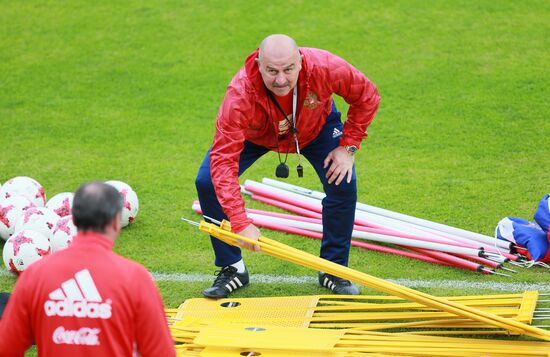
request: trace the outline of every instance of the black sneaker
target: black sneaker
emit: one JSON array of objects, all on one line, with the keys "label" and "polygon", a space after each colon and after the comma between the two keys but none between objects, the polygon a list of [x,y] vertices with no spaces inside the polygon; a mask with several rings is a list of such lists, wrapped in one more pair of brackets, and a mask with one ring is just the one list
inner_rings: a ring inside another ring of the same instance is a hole
[{"label": "black sneaker", "polygon": [[341,295],[360,295],[358,288],[348,280],[334,276],[324,273],[319,273],[319,281],[320,285],[327,288],[331,290],[336,294]]},{"label": "black sneaker", "polygon": [[203,291],[203,295],[208,298],[213,298],[217,299],[221,298],[225,298],[232,292],[242,287],[246,286],[249,282],[249,278],[248,271],[245,269],[244,273],[238,273],[236,268],[232,266],[225,266],[221,271],[217,271],[216,274],[218,274],[212,286],[213,287],[208,288]]}]

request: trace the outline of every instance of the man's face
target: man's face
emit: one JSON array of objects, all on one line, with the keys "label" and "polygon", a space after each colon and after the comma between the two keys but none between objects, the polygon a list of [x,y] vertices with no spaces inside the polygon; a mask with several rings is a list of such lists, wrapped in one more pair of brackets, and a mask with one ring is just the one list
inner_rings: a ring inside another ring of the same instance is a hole
[{"label": "man's face", "polygon": [[285,58],[275,58],[264,55],[257,59],[260,72],[264,83],[268,89],[278,96],[283,96],[289,93],[295,86],[297,82],[299,73],[301,69],[301,55],[297,52],[296,52]]}]

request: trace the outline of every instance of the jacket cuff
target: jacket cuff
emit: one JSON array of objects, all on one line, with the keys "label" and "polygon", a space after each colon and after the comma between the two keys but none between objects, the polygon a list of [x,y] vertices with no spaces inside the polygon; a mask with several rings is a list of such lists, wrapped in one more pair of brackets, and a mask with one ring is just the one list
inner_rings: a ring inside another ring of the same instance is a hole
[{"label": "jacket cuff", "polygon": [[356,149],[359,149],[361,144],[361,140],[357,140],[343,136],[340,140],[339,146],[354,146],[358,148]]},{"label": "jacket cuff", "polygon": [[245,212],[241,213],[231,217],[230,220],[232,231],[235,233],[241,232],[243,230],[250,224],[253,222],[252,219],[248,218]]}]

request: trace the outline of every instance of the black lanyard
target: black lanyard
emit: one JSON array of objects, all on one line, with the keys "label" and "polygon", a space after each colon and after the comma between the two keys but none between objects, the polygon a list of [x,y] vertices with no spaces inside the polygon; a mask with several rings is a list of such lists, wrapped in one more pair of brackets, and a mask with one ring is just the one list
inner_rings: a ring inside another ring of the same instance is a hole
[{"label": "black lanyard", "polygon": [[[297,82],[293,90],[292,115],[292,122],[288,119],[287,115],[281,107],[277,100],[275,99],[273,94],[270,90],[266,88],[268,96],[283,116],[284,120],[288,121],[291,125],[293,135],[296,147],[296,151],[298,160],[297,171],[299,177],[303,177],[303,168],[301,165],[301,158],[298,140],[297,133],[296,125],[297,119],[297,95],[298,97],[297,88]],[[284,165],[286,166],[287,156],[288,158],[289,146],[287,149],[284,162],[281,160],[279,150],[278,152],[279,161],[281,166]],[[277,132],[277,147],[278,145],[278,134]],[[282,177],[281,175],[277,177]],[[288,168],[285,169],[288,171]]]},{"label": "black lanyard", "polygon": [[[293,110],[292,121],[289,120],[287,115],[280,105],[278,101],[275,99],[273,94],[270,90],[266,89],[269,97],[279,111],[280,111],[283,116],[284,120],[285,120],[291,124],[293,134],[296,130],[295,123],[295,119],[294,117],[295,113],[294,102],[293,105]],[[295,92],[296,90],[296,86],[294,90]]]}]

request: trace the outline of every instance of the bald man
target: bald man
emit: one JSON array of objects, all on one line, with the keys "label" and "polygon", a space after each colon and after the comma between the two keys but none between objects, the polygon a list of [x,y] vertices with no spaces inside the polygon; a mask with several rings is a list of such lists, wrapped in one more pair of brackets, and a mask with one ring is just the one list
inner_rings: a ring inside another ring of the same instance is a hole
[{"label": "bald man", "polygon": [[[287,35],[275,34],[265,38],[257,49],[248,56],[243,66],[230,82],[218,113],[214,140],[201,165],[195,182],[203,214],[218,220],[229,219],[233,231],[254,240],[259,239],[260,231],[245,214],[245,204],[240,193],[239,176],[264,154],[270,151],[277,152],[279,160],[275,173],[277,177],[288,177],[289,170],[286,164],[289,153],[297,153],[297,174],[302,177],[301,157],[305,157],[313,167],[322,182],[326,197],[322,202],[323,236],[320,253],[321,257],[347,267],[357,197],[356,178],[354,166],[355,155],[377,110],[380,99],[376,88],[365,75],[341,58],[324,50],[300,47]],[[210,298],[223,298],[249,283],[249,275],[242,258],[240,249],[210,237],[215,254],[215,265],[221,268],[212,286],[203,291],[203,295]],[[356,295],[360,292],[351,282],[320,272],[319,283],[337,294]],[[344,125],[332,97],[333,93],[340,96],[350,105]],[[255,250],[255,246],[243,244],[244,248]]]}]

